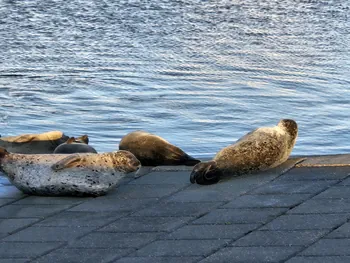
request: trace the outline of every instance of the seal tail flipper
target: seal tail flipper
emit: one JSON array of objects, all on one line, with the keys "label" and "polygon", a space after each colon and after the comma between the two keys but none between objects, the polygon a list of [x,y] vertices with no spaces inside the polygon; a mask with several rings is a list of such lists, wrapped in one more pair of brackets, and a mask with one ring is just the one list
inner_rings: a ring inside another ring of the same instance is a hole
[{"label": "seal tail flipper", "polygon": [[89,144],[89,139],[88,135],[83,135],[74,139],[74,142],[79,143]]},{"label": "seal tail flipper", "polygon": [[68,144],[74,143],[76,141],[75,137],[71,137],[65,142]]},{"label": "seal tail flipper", "polygon": [[58,171],[67,168],[74,167],[78,167],[82,159],[80,155],[78,154],[71,154],[70,156],[66,157],[63,159],[53,164],[51,167],[54,171]]}]

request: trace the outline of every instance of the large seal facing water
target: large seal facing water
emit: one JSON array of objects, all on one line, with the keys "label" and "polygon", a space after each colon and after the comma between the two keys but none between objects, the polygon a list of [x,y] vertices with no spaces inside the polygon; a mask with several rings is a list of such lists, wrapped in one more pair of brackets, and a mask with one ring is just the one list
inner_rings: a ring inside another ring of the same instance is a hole
[{"label": "large seal facing water", "polygon": [[199,163],[194,167],[190,176],[191,183],[206,184],[210,184],[217,183],[222,176],[238,176],[244,174],[266,170],[278,166],[287,160],[295,144],[298,133],[297,123],[293,120],[287,119],[283,119],[274,127],[265,127],[259,128],[247,134],[241,138],[234,144],[224,148],[217,153],[213,160],[206,162]]},{"label": "large seal facing water", "polygon": [[[46,133],[36,134],[24,134],[16,136],[0,137],[0,147],[4,148],[8,151],[13,153],[32,154],[46,154],[53,153],[56,147],[65,142],[70,138],[61,131],[51,131]],[[76,138],[76,141],[84,142],[88,142],[88,137],[86,135]]]},{"label": "large seal facing water", "polygon": [[63,143],[56,147],[56,148],[53,153],[56,154],[62,154],[81,153],[97,153],[97,151],[91,146],[87,144],[89,140],[88,139],[87,135],[84,135],[84,136],[77,138],[72,137],[68,139],[65,143]]},{"label": "large seal facing water", "polygon": [[89,195],[96,196],[103,195],[117,186],[120,180],[128,173],[137,171],[141,165],[137,159],[132,153],[125,151],[120,151],[97,154],[88,153],[68,154],[16,154],[7,152],[6,149],[0,147],[0,170],[4,172],[12,183],[19,189],[25,193],[35,195],[56,196],[69,195],[82,196]]},{"label": "large seal facing water", "polygon": [[200,162],[200,161],[192,157],[187,154],[182,150],[159,136],[143,131],[134,131],[124,136],[120,142],[119,147],[120,150],[125,150],[129,151],[135,155],[140,161],[143,166],[149,166],[172,165],[186,165],[191,166],[196,164]]}]

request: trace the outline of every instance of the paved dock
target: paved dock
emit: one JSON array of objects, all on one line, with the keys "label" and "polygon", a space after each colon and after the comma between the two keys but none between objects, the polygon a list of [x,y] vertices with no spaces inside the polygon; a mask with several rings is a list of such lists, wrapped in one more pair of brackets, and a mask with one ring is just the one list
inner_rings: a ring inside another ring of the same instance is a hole
[{"label": "paved dock", "polygon": [[280,262],[297,263],[350,262],[350,167],[345,163],[350,163],[350,156],[322,157],[307,160],[294,167],[301,160],[296,158],[290,160],[282,166],[267,172],[259,174],[226,179],[214,185],[204,186],[190,184],[188,167],[175,172],[171,169],[158,169],[138,179],[126,178],[118,189],[105,196],[96,198],[48,197],[26,196],[10,184],[5,177],[0,176],[0,263],[46,262],[115,262],[119,263],[164,262],[170,263],[175,262],[185,263],[196,262],[206,263],[213,262]]}]

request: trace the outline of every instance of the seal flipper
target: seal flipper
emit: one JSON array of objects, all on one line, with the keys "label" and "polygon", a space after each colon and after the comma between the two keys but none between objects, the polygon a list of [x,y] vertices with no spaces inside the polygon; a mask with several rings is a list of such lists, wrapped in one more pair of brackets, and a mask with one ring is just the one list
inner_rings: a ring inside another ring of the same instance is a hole
[{"label": "seal flipper", "polygon": [[80,155],[78,154],[71,154],[70,156],[66,157],[63,159],[57,162],[50,167],[55,171],[58,171],[66,168],[75,167],[73,166],[77,167],[81,161],[82,159]]},{"label": "seal flipper", "polygon": [[191,156],[187,154],[186,153],[183,161],[184,165],[189,166],[193,166],[201,162],[200,160],[196,159]]}]

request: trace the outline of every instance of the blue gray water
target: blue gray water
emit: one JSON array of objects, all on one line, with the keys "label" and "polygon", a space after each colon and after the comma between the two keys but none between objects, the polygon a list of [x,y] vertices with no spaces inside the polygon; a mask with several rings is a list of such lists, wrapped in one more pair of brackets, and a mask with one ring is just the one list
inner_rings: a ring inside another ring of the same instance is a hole
[{"label": "blue gray water", "polygon": [[158,134],[196,157],[210,156],[256,127],[276,125],[280,118],[293,118],[298,122],[300,132],[293,154],[328,154],[350,152],[350,36],[350,2],[346,0],[288,0],[284,1],[262,0],[226,0],[222,1],[178,0],[146,0],[112,1],[74,0],[70,1],[2,0],[0,6],[0,132],[1,136],[61,130],[70,135],[88,134],[92,145],[99,151],[115,151],[121,137],[130,131],[141,129]]}]

